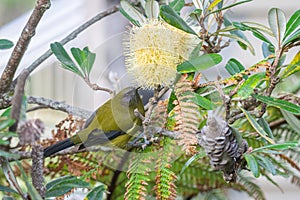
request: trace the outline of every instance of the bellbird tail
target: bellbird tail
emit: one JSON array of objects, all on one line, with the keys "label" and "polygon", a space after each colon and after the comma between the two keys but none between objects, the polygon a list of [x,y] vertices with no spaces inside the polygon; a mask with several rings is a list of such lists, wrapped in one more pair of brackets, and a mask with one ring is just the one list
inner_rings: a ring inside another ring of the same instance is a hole
[{"label": "bellbird tail", "polygon": [[128,142],[137,132],[140,128],[142,124],[142,120],[134,114],[136,108],[143,116],[145,112],[143,104],[141,99],[136,89],[130,87],[124,89],[111,99],[106,102],[95,111],[86,122],[84,129],[80,131],[75,135],[70,138],[61,141],[44,149],[44,157],[47,157],[69,147],[80,144],[80,149],[91,146],[96,145],[100,145],[107,146],[111,147],[116,146],[120,148],[125,148]]}]

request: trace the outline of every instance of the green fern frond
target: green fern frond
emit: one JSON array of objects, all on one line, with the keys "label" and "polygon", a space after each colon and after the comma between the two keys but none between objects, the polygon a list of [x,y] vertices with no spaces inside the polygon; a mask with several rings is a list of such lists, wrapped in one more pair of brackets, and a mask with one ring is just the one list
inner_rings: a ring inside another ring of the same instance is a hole
[{"label": "green fern frond", "polygon": [[255,183],[251,181],[252,178],[244,176],[245,175],[239,174],[239,182],[247,193],[248,193],[248,195],[253,197],[256,200],[264,200],[266,199],[263,192],[260,187],[261,186],[256,185]]},{"label": "green fern frond", "polygon": [[147,166],[147,158],[146,158],[141,154],[137,154],[135,159],[133,159],[131,163],[127,172],[128,182],[125,184],[126,190],[124,197],[125,200],[138,199],[144,199],[147,195],[147,190],[146,186],[148,185],[148,181],[150,181],[149,174],[149,169]]},{"label": "green fern frond", "polygon": [[171,147],[173,144],[170,138],[163,138],[160,144],[163,148],[164,146],[164,151],[160,151],[161,156],[157,158],[156,167],[156,171],[155,184],[154,188],[156,195],[156,199],[165,200],[171,200],[176,198],[177,194],[175,182],[177,178],[175,174],[171,169],[172,167],[170,158],[171,158],[170,154],[172,154],[172,152],[168,147],[172,148]]}]

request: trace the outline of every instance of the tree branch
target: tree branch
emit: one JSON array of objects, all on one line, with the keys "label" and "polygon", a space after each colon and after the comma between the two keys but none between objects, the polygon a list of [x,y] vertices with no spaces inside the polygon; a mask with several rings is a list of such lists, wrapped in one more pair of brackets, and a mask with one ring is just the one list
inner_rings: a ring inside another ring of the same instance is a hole
[{"label": "tree branch", "polygon": [[61,102],[50,99],[42,98],[44,97],[39,97],[29,96],[27,100],[28,103],[31,104],[37,104],[43,106],[47,106],[47,108],[51,108],[52,109],[61,111],[65,112],[69,114],[75,115],[86,119],[87,118],[91,115],[91,112],[80,108],[74,107],[64,103],[65,102]]},{"label": "tree branch", "polygon": [[22,58],[30,42],[31,38],[35,35],[35,31],[38,24],[44,13],[50,6],[50,0],[37,0],[37,4],[34,9],[27,23],[24,28],[18,41],[14,49],[1,77],[0,93],[5,93],[11,84],[12,81],[16,70],[17,69]]},{"label": "tree branch", "polygon": [[[119,10],[119,6],[115,6],[98,14],[94,17],[89,20],[80,26],[63,39],[59,42],[63,45],[64,45],[76,38],[78,35],[92,25],[105,17],[110,15],[118,11]],[[31,64],[28,68],[28,69],[30,73],[35,70],[38,66],[53,54],[51,50],[49,49],[41,56]]]},{"label": "tree branch", "polygon": [[12,102],[11,117],[11,118],[15,120],[15,123],[9,129],[10,131],[15,132],[16,132],[18,125],[22,104],[24,93],[24,89],[26,81],[27,78],[29,74],[28,70],[25,69],[21,74],[19,79],[18,79],[15,91]]}]

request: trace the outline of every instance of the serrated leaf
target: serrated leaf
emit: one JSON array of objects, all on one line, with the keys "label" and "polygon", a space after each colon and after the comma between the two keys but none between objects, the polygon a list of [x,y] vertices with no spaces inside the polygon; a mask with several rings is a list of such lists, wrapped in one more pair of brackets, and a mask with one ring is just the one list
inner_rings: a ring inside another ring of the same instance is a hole
[{"label": "serrated leaf", "polygon": [[277,8],[271,8],[268,14],[268,21],[271,29],[276,39],[281,42],[283,39],[286,28],[286,20],[285,15],[283,11]]},{"label": "serrated leaf", "polygon": [[249,48],[250,51],[254,56],[255,52],[255,51],[253,47],[249,41],[245,40],[246,39],[239,37],[241,36],[230,34],[218,34],[221,36],[230,38],[238,41],[239,42],[243,43],[244,44]]},{"label": "serrated leaf", "polygon": [[201,71],[213,66],[221,62],[222,60],[222,59],[221,55],[213,53],[211,54],[206,54],[196,57],[193,58],[178,65],[177,67],[177,71],[181,73],[187,73]]},{"label": "serrated leaf", "polygon": [[284,39],[282,40],[284,40],[298,28],[299,28],[300,24],[300,10],[297,10],[290,18],[287,23],[286,26],[286,30],[284,35]]},{"label": "serrated leaf", "polygon": [[248,78],[241,86],[238,90],[237,92],[238,96],[242,98],[246,98],[250,96],[253,92],[253,90],[263,79],[264,81],[265,76],[265,72],[261,72],[253,75],[249,77]]},{"label": "serrated leaf", "polygon": [[287,122],[296,133],[300,134],[300,121],[297,117],[292,114],[281,109],[281,112],[283,116]]},{"label": "serrated leaf", "polygon": [[299,71],[300,71],[300,50],[295,56],[291,62],[290,65],[289,63],[282,75],[282,78],[286,78],[291,75]]},{"label": "serrated leaf", "polygon": [[18,194],[20,194],[18,192],[13,189],[12,188],[1,185],[0,186],[0,191],[5,192],[13,193]]},{"label": "serrated leaf", "polygon": [[263,118],[259,118],[258,121],[259,124],[264,130],[271,139],[274,139],[274,137],[271,129],[268,123],[265,119],[266,118],[261,117]]},{"label": "serrated leaf", "polygon": [[[240,30],[245,31],[251,31],[253,35],[254,36],[259,39],[267,43],[272,46],[273,46],[273,45],[269,39],[262,33],[261,33],[257,27],[253,27],[248,25],[245,24],[247,23],[233,22],[233,26],[234,26]],[[261,29],[265,31],[263,32],[270,33],[267,30]]]},{"label": "serrated leaf", "polygon": [[67,177],[62,177],[50,182],[46,186],[47,191],[46,192],[46,197],[53,197],[60,196],[66,193],[72,189],[75,188],[84,188],[89,187],[89,183],[75,177],[69,176],[65,176]]},{"label": "serrated leaf", "polygon": [[256,158],[252,155],[248,154],[244,154],[245,160],[246,158],[248,168],[249,168],[255,177],[258,178],[260,175],[260,171]]},{"label": "serrated leaf", "polygon": [[135,8],[129,3],[127,1],[123,0],[121,0],[120,3],[120,7],[119,11],[131,22],[137,26],[141,26],[146,20],[146,18]]},{"label": "serrated leaf", "polygon": [[194,31],[172,8],[168,5],[162,5],[160,8],[160,16],[169,24],[175,27],[188,33],[193,34],[197,36],[199,36]]},{"label": "serrated leaf", "polygon": [[[275,150],[281,150],[279,151],[286,150],[292,148],[294,148],[298,146],[298,142],[287,142],[285,143],[277,144],[273,144],[260,147],[253,150],[252,152],[265,152],[264,150],[268,149]],[[272,153],[271,151],[270,153]]]},{"label": "serrated leaf", "polygon": [[87,195],[84,199],[85,200],[102,200],[104,195],[104,193],[106,189],[105,185],[101,185],[94,187]]},{"label": "serrated leaf", "polygon": [[50,45],[50,47],[52,51],[56,57],[61,63],[63,67],[64,68],[75,73],[76,74],[83,77],[83,76],[80,71],[70,57],[64,48],[59,42],[55,42]]},{"label": "serrated leaf", "polygon": [[228,71],[230,75],[233,75],[239,73],[244,70],[245,70],[244,66],[237,60],[233,58],[231,58],[227,63],[225,67],[227,71]]},{"label": "serrated leaf", "polygon": [[179,174],[178,178],[179,180],[181,176],[184,172],[193,162],[198,160],[206,156],[205,151],[201,151],[201,152],[194,155],[185,163],[181,170]]},{"label": "serrated leaf", "polygon": [[[226,26],[224,30],[226,31],[226,28],[229,28],[228,32],[229,31],[232,35],[236,35],[237,37],[242,38],[245,42],[246,40],[249,44],[249,42],[247,38],[242,32],[243,31],[237,30],[235,30],[235,29],[231,22],[225,17],[224,18],[224,25]],[[248,48],[247,45],[240,41],[237,41],[238,45],[244,50],[246,50]],[[222,31],[221,29],[220,31]]]},{"label": "serrated leaf", "polygon": [[274,140],[268,137],[267,138],[267,134],[264,130],[257,122],[247,111],[242,108],[241,109],[245,115],[247,119],[251,125],[256,131],[259,135],[270,143],[273,144],[275,143]]},{"label": "serrated leaf", "polygon": [[292,113],[295,114],[300,114],[300,106],[297,105],[287,101],[279,99],[277,99],[270,97],[255,94],[251,95],[258,100],[262,102],[268,104],[266,105],[277,107]]},{"label": "serrated leaf", "polygon": [[193,99],[192,100],[192,101],[203,108],[207,110],[213,110],[216,106],[215,104],[208,99],[196,93],[194,93],[192,94],[196,97]]},{"label": "serrated leaf", "polygon": [[12,41],[5,39],[0,39],[0,49],[8,49],[12,47],[14,46],[12,45],[14,45]]},{"label": "serrated leaf", "polygon": [[276,169],[274,165],[267,157],[259,156],[260,155],[255,155],[255,157],[259,159],[264,165],[265,169],[271,173],[272,175],[276,175],[277,173],[276,174]]},{"label": "serrated leaf", "polygon": [[159,3],[157,1],[153,0],[148,0],[147,2],[146,0],[145,7],[145,11],[146,15],[148,18],[152,18],[157,19],[159,15],[160,10],[159,7]]},{"label": "serrated leaf", "polygon": [[184,7],[185,3],[185,1],[183,0],[175,0],[171,2],[170,1],[169,6],[174,9],[177,13],[180,13],[181,9]]}]

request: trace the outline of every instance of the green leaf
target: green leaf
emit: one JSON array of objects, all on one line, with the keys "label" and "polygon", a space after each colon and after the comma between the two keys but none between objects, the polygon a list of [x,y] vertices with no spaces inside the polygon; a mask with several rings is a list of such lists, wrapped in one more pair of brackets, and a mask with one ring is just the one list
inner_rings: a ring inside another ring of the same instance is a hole
[{"label": "green leaf", "polygon": [[42,198],[35,188],[29,180],[20,162],[18,160],[17,163],[19,169],[20,169],[22,176],[23,179],[25,183],[27,190],[28,193],[31,198],[31,199],[38,200],[42,200]]},{"label": "green leaf", "polygon": [[178,13],[180,13],[181,10],[184,6],[185,5],[185,1],[183,0],[175,0],[171,2],[170,1],[169,6]]},{"label": "green leaf", "polygon": [[0,118],[0,132],[1,130],[5,130],[5,129],[10,127],[11,126],[15,123],[15,120],[13,119],[5,118],[7,119],[3,118]]},{"label": "green leaf", "polygon": [[229,34],[218,34],[221,36],[230,38],[235,40],[244,44],[249,48],[250,51],[254,56],[255,52],[255,51],[253,47],[249,41],[244,38],[241,37],[237,35]]},{"label": "green leaf", "polygon": [[300,50],[295,56],[291,62],[290,65],[289,63],[282,75],[282,78],[286,78],[291,75],[299,71],[300,71]]},{"label": "green leaf", "polygon": [[5,39],[0,39],[0,49],[8,49],[12,47],[14,46],[12,45],[14,45],[12,41]]},{"label": "green leaf", "polygon": [[137,26],[141,26],[146,20],[146,18],[135,8],[129,3],[127,1],[123,0],[120,1],[120,6],[121,6],[119,10],[120,10],[121,14],[124,16],[131,22]]},{"label": "green leaf", "polygon": [[248,168],[249,168],[255,177],[258,178],[260,175],[260,171],[256,158],[252,155],[248,154],[244,154],[245,160],[246,158]]},{"label": "green leaf", "polygon": [[262,51],[264,58],[266,58],[271,55],[275,53],[275,50],[273,46],[268,44],[269,43],[263,42],[262,45]]},{"label": "green leaf", "polygon": [[221,8],[221,9],[216,10],[208,14],[211,14],[222,11],[222,10],[226,10],[232,7],[245,3],[252,1],[253,0],[246,0],[238,2],[237,2],[229,5]]},{"label": "green leaf", "polygon": [[244,70],[245,70],[244,66],[237,60],[233,58],[231,58],[227,63],[225,67],[227,71],[228,71],[230,75],[233,75],[239,73]]},{"label": "green leaf", "polygon": [[13,159],[19,159],[20,157],[20,155],[8,152],[4,151],[0,149],[0,156],[3,157]]},{"label": "green leaf", "polygon": [[208,99],[196,93],[194,93],[192,94],[196,97],[193,99],[192,100],[192,101],[203,108],[207,110],[213,110],[216,106],[215,104]]},{"label": "green leaf", "polygon": [[157,19],[159,15],[160,10],[159,7],[159,3],[157,1],[153,0],[148,0],[147,2],[146,0],[145,7],[145,12],[148,18],[152,18]]},{"label": "green leaf", "polygon": [[[272,46],[273,46],[273,45],[269,39],[263,34],[260,32],[258,28],[246,25],[245,23],[236,22],[232,22],[233,26],[234,26],[240,30],[245,31],[251,31],[254,36],[259,39],[267,43]],[[263,29],[264,31],[268,33],[268,31]]]},{"label": "green leaf", "polygon": [[266,157],[261,156],[257,155],[254,156],[259,159],[263,164],[265,169],[271,173],[272,175],[276,175],[276,169],[273,163]]},{"label": "green leaf", "polygon": [[64,68],[75,73],[76,74],[83,77],[82,73],[80,71],[70,57],[64,48],[59,42],[55,42],[50,45],[50,47],[52,51],[56,57],[61,63],[63,67]]},{"label": "green leaf", "polygon": [[264,81],[265,76],[265,72],[261,72],[253,75],[249,77],[248,78],[241,86],[238,90],[237,93],[241,98],[246,98],[250,96],[253,92],[253,90],[263,79]]},{"label": "green leaf", "polygon": [[257,132],[259,135],[270,143],[273,144],[275,143],[274,140],[268,137],[267,138],[267,134],[264,130],[258,123],[247,111],[242,108],[241,109],[245,115],[247,119],[251,125]]},{"label": "green leaf", "polygon": [[274,137],[271,129],[268,123],[265,119],[266,118],[261,117],[263,118],[259,118],[258,121],[259,124],[264,130],[271,139],[274,139]]},{"label": "green leaf", "polygon": [[203,41],[202,41],[200,42],[199,42],[195,48],[193,50],[189,56],[189,59],[193,59],[199,56],[200,51],[203,45]]},{"label": "green leaf", "polygon": [[104,185],[101,185],[94,187],[87,195],[84,200],[102,200],[104,195],[105,189],[106,191],[106,186]]},{"label": "green leaf", "polygon": [[268,14],[268,21],[271,29],[276,39],[281,42],[283,39],[286,28],[286,20],[285,15],[283,11],[277,8],[271,8]]},{"label": "green leaf", "polygon": [[10,164],[7,159],[3,159],[1,163],[1,168],[5,177],[9,184],[14,190],[18,191],[18,193],[22,196],[24,196],[24,194],[15,176]]},{"label": "green leaf", "polygon": [[279,99],[277,99],[270,97],[255,94],[251,95],[258,100],[271,106],[277,107],[292,113],[295,114],[300,114],[300,106],[299,106],[287,101]]},{"label": "green leaf", "polygon": [[18,192],[13,189],[12,188],[1,185],[0,186],[0,191],[5,192],[13,193],[18,194],[20,194]]},{"label": "green leaf", "polygon": [[82,50],[81,50],[78,48],[71,48],[71,52],[73,56],[83,72],[85,77],[88,77],[92,68],[93,67],[96,55],[96,54],[89,51],[88,47],[86,47]]},{"label": "green leaf", "polygon": [[5,117],[9,118],[10,117],[11,107],[8,107],[0,116],[0,118]]},{"label": "green leaf", "polygon": [[169,24],[175,27],[188,33],[193,34],[197,36],[199,36],[194,31],[172,8],[168,5],[162,5],[160,9],[160,14],[163,19]]},{"label": "green leaf", "polygon": [[47,191],[46,192],[46,197],[53,197],[60,196],[70,191],[71,189],[76,188],[85,188],[89,187],[89,183],[75,177],[69,176],[64,176],[66,177],[62,177],[50,182],[46,186]]},{"label": "green leaf", "polygon": [[15,200],[15,198],[7,196],[3,196],[2,200]]},{"label": "green leaf", "polygon": [[267,149],[276,150],[280,150],[280,151],[289,149],[294,148],[298,146],[298,142],[287,142],[285,143],[277,144],[273,144],[260,147],[253,150],[252,153],[257,152],[265,152],[263,151]]},{"label": "green leaf", "polygon": [[283,43],[283,46],[285,46],[291,43],[299,41],[300,37],[300,29],[297,30],[288,37],[286,39]]},{"label": "green leaf", "polygon": [[286,25],[286,30],[284,35],[284,39],[282,40],[284,40],[298,28],[299,28],[300,24],[300,10],[297,10],[291,17],[288,21]]},{"label": "green leaf", "polygon": [[213,66],[221,62],[222,60],[222,59],[221,55],[213,53],[211,54],[206,54],[196,57],[193,58],[178,65],[177,67],[177,71],[181,73],[187,73],[201,71]]},{"label": "green leaf", "polygon": [[184,172],[193,162],[198,160],[206,156],[205,151],[202,151],[192,156],[184,165],[181,170],[179,174],[178,179],[180,179],[180,177]]},{"label": "green leaf", "polygon": [[[232,21],[231,23],[225,16],[224,18],[224,24],[226,27],[222,30],[226,30],[226,28],[230,28],[229,29],[228,31],[233,35],[235,35],[240,38],[244,41],[246,41],[250,44],[247,38],[242,31],[238,30],[235,30],[234,26],[232,25]],[[246,50],[248,48],[246,44],[242,43],[241,41],[237,41],[238,45],[244,50]],[[222,31],[221,29],[220,31]]]},{"label": "green leaf", "polygon": [[287,122],[296,133],[300,134],[300,129],[299,124],[300,126],[300,120],[292,114],[281,109],[281,112],[283,116]]},{"label": "green leaf", "polygon": [[207,10],[211,11],[216,5],[217,7],[217,3],[218,4],[222,1],[224,0],[213,0],[213,2],[211,2],[207,9]]}]

